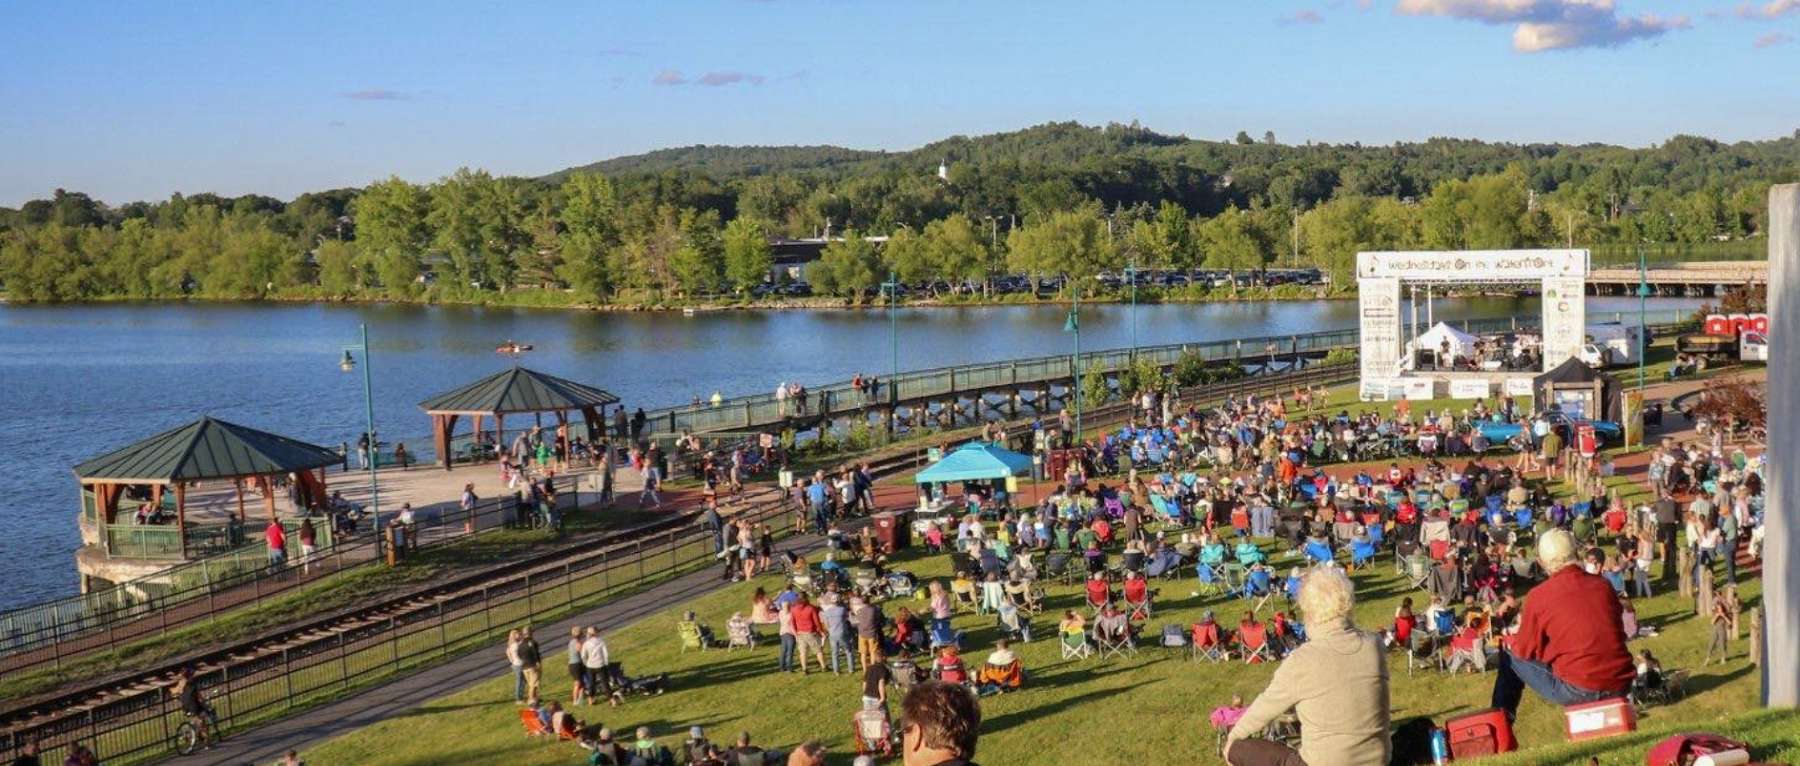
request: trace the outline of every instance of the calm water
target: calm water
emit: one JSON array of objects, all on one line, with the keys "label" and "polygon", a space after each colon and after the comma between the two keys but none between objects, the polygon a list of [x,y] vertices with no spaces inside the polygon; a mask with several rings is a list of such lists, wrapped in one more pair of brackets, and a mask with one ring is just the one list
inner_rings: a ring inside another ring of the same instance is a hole
[{"label": "calm water", "polygon": [[[630,405],[654,409],[721,392],[727,396],[772,390],[778,381],[826,382],[865,372],[886,376],[891,366],[886,310],[731,312],[684,317],[677,313],[610,313],[453,307],[122,304],[46,307],[0,305],[0,387],[7,399],[0,421],[0,522],[6,540],[0,560],[0,609],[76,592],[72,552],[78,547],[76,486],[70,468],[77,462],[205,414],[329,445],[353,439],[364,421],[361,376],[338,369],[342,346],[356,342],[359,322],[370,324],[376,418],[383,438],[425,448],[430,425],[416,404],[428,396],[501,369],[508,363],[492,349],[507,338],[537,345],[525,365],[607,388]],[[902,368],[919,368],[1069,352],[1062,306],[906,309],[897,316]],[[1145,345],[1327,330],[1354,326],[1354,301],[1237,304],[1140,306],[1137,339]],[[1083,307],[1083,348],[1100,349],[1130,345],[1130,307],[1098,304]],[[1490,298],[1439,302],[1440,320],[1535,314],[1535,299]],[[1637,309],[1634,300],[1590,298],[1590,313]],[[1653,302],[1653,310],[1693,304],[1673,299]]]}]

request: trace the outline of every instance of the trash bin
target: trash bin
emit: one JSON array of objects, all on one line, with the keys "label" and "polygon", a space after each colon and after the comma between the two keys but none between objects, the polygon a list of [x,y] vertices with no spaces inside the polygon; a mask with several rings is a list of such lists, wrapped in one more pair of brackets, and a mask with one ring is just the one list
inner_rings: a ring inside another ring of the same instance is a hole
[{"label": "trash bin", "polygon": [[873,518],[875,529],[875,535],[885,554],[890,555],[909,546],[911,533],[910,511],[888,511],[875,514]]}]

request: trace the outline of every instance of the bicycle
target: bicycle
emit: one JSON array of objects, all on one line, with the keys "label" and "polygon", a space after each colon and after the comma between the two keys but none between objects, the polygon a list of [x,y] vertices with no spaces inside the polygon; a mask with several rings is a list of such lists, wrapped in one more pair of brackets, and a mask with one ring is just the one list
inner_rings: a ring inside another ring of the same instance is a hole
[{"label": "bicycle", "polygon": [[[217,716],[210,706],[206,706],[201,713],[188,715],[184,721],[176,728],[174,735],[175,748],[180,755],[190,755],[208,744],[219,742],[222,738],[222,730]],[[200,735],[200,730],[196,723],[198,719],[204,719],[206,723],[207,738],[203,741]]]}]

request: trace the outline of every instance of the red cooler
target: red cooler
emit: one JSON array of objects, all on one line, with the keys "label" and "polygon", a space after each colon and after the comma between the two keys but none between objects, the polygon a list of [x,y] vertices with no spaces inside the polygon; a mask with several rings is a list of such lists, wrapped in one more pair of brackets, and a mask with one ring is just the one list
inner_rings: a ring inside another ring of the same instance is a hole
[{"label": "red cooler", "polygon": [[1565,707],[1566,732],[1568,741],[1578,741],[1615,735],[1635,731],[1635,712],[1625,697],[1616,697],[1593,702]]},{"label": "red cooler", "polygon": [[1510,725],[1501,709],[1492,708],[1450,719],[1444,724],[1451,753],[1456,760],[1461,760],[1510,752],[1518,748]]}]

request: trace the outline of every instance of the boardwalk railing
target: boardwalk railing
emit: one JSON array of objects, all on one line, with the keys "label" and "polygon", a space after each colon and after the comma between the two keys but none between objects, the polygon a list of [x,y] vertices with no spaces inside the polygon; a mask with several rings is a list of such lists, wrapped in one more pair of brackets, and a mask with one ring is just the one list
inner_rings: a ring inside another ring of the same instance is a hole
[{"label": "boardwalk railing", "polygon": [[[1035,387],[1070,382],[1096,363],[1106,375],[1126,370],[1135,359],[1148,359],[1162,366],[1172,365],[1189,353],[1208,363],[1239,362],[1251,366],[1275,357],[1290,358],[1296,355],[1319,355],[1335,349],[1357,349],[1360,336],[1358,329],[1342,329],[1315,333],[1271,336],[1084,352],[1077,372],[1073,356],[1068,354],[904,372],[892,380],[882,379],[873,394],[858,390],[848,380],[812,387],[805,402],[778,399],[771,393],[732,398],[717,404],[687,405],[646,413],[648,428],[665,434],[747,431],[821,414],[846,414],[887,406],[890,395],[903,404],[1012,387]],[[1537,316],[1451,321],[1468,333],[1492,333],[1535,328]],[[1692,311],[1658,311],[1647,318],[1652,322],[1685,323]],[[1615,321],[1634,321],[1635,313],[1614,313]]]},{"label": "boardwalk railing", "polygon": [[[379,540],[367,531],[348,540],[334,540],[326,518],[313,518],[318,545],[312,561],[301,556],[297,520],[284,520],[288,544],[286,564],[270,567],[266,547],[259,542],[215,556],[181,564],[154,575],[103,590],[24,607],[0,614],[0,671],[10,675],[45,666],[60,668],[70,657],[111,649],[194,621],[208,619],[228,609],[265,598],[328,573],[381,559]],[[471,533],[500,528],[516,520],[519,504],[512,495],[481,500],[472,512],[456,509],[419,518],[412,535],[423,548]],[[558,508],[566,511],[576,506],[578,475],[556,477]]]},{"label": "boardwalk railing", "polygon": [[[386,606],[345,629],[313,631],[260,651],[227,653],[196,677],[227,731],[243,733],[252,725],[487,644],[519,625],[544,623],[554,616],[597,605],[715,561],[715,535],[701,524],[693,523],[572,555],[558,555],[556,561],[416,603]],[[38,742],[50,763],[64,757],[69,742],[83,742],[107,764],[139,763],[163,757],[172,750],[174,733],[186,718],[161,685],[108,696],[98,703],[48,708],[35,715],[22,714],[6,721],[0,743],[9,759],[28,743]],[[744,517],[757,522],[775,521],[786,516],[785,494],[771,493],[771,500],[743,510]]]}]

